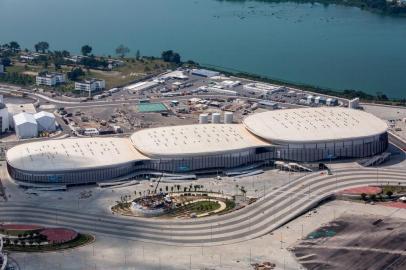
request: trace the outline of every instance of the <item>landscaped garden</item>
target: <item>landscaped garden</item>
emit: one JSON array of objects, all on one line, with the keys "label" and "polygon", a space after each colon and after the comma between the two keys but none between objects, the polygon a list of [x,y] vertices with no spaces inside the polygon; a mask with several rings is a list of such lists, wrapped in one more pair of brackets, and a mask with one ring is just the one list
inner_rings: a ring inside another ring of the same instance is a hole
[{"label": "landscaped garden", "polygon": [[0,226],[0,234],[3,238],[4,242],[4,249],[9,251],[32,252],[53,251],[73,248],[84,245],[93,241],[94,237],[86,234],[82,234],[70,229],[64,228],[50,228],[34,225],[6,224]]},{"label": "landscaped garden", "polygon": [[180,192],[167,194],[166,193],[152,194],[139,197],[131,201],[118,201],[116,205],[112,207],[112,211],[123,215],[149,217],[184,218],[195,218],[207,216],[215,214],[221,214],[235,209],[236,205],[233,198],[220,194],[204,192]]}]

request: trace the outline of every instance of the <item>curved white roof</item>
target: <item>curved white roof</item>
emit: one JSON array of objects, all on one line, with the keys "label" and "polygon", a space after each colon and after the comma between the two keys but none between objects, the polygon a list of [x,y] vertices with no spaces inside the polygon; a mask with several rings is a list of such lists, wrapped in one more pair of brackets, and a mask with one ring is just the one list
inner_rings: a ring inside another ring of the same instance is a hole
[{"label": "curved white roof", "polygon": [[18,114],[17,114],[13,116],[14,122],[16,126],[21,125],[26,123],[30,123],[36,125],[37,125],[37,123],[33,115],[28,113],[23,112]]},{"label": "curved white roof", "polygon": [[243,122],[246,128],[254,134],[272,143],[298,143],[317,142],[352,139],[362,138],[381,134],[387,132],[387,125],[385,122],[371,114],[358,110],[336,107],[321,107],[319,108],[308,108],[281,110],[271,111],[255,114],[248,117]]},{"label": "curved white roof", "polygon": [[14,147],[8,150],[6,155],[8,163],[13,167],[18,169],[32,171],[65,171],[115,166],[138,160],[149,159],[137,151],[132,145],[128,138],[69,138],[71,139],[50,140],[21,144]]},{"label": "curved white roof", "polygon": [[40,111],[42,112],[39,112],[33,115],[36,120],[38,120],[38,119],[46,117],[47,118],[55,119],[55,115],[49,112],[44,111]]},{"label": "curved white roof", "polygon": [[162,157],[177,157],[208,154],[212,155],[242,150],[255,147],[270,145],[255,136],[254,136],[247,131],[243,125],[233,124],[201,124],[197,125],[190,125],[166,127],[147,129],[136,132],[131,136],[131,140],[136,148],[145,155],[157,158]]}]

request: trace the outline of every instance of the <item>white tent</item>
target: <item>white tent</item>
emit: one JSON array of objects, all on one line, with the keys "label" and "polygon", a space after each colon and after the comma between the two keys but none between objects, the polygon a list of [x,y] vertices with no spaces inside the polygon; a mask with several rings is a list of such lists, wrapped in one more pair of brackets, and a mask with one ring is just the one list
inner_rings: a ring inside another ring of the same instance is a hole
[{"label": "white tent", "polygon": [[38,125],[38,131],[55,131],[56,129],[56,122],[54,114],[44,111],[42,111],[35,114],[34,117]]},{"label": "white tent", "polygon": [[28,138],[37,137],[38,133],[38,126],[36,121],[33,115],[28,113],[21,113],[17,114],[13,117],[15,126],[15,131],[18,138],[23,139]]}]

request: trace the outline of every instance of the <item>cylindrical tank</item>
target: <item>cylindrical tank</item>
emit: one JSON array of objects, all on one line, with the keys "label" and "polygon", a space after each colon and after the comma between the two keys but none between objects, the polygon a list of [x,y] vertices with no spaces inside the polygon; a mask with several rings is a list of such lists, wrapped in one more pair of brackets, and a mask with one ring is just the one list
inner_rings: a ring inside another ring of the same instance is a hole
[{"label": "cylindrical tank", "polygon": [[220,113],[212,113],[212,122],[213,124],[217,124],[220,123]]},{"label": "cylindrical tank", "polygon": [[231,112],[225,112],[224,115],[224,122],[225,124],[229,124],[233,123],[233,113]]},{"label": "cylindrical tank", "polygon": [[203,113],[205,114],[200,114],[199,117],[199,124],[207,124],[208,122],[208,114],[207,114]]}]

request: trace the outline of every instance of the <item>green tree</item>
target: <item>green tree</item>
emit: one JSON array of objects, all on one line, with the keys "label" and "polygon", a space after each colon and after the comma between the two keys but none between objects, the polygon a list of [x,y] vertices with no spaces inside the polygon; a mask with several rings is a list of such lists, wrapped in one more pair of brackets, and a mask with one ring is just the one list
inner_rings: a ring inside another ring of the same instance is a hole
[{"label": "green tree", "polygon": [[62,51],[62,56],[65,57],[70,57],[70,52],[65,50]]},{"label": "green tree", "polygon": [[84,56],[86,56],[92,52],[92,47],[88,45],[85,45],[81,47],[81,51]]},{"label": "green tree", "polygon": [[74,81],[78,79],[80,77],[85,75],[84,71],[79,67],[76,67],[71,70],[71,71],[67,73],[67,77],[71,80]]},{"label": "green tree", "polygon": [[37,52],[42,51],[40,52],[45,53],[49,48],[49,43],[45,41],[41,41],[34,45],[34,47],[36,51]]},{"label": "green tree", "polygon": [[15,41],[11,41],[9,44],[9,47],[11,51],[15,52],[19,50],[20,49],[20,45]]},{"label": "green tree", "polygon": [[393,194],[394,193],[390,190],[389,189],[386,193],[386,195],[389,197],[387,198],[391,198]]},{"label": "green tree", "polygon": [[1,59],[0,62],[4,67],[10,66],[11,64],[11,59],[7,57],[5,57]]},{"label": "green tree", "polygon": [[164,60],[162,61],[178,64],[181,62],[181,58],[179,54],[171,50],[167,50],[162,52],[161,57]]},{"label": "green tree", "polygon": [[122,58],[124,58],[126,54],[127,55],[130,51],[131,50],[127,47],[121,44],[121,45],[118,46],[115,51],[116,51],[116,54],[120,56]]}]

